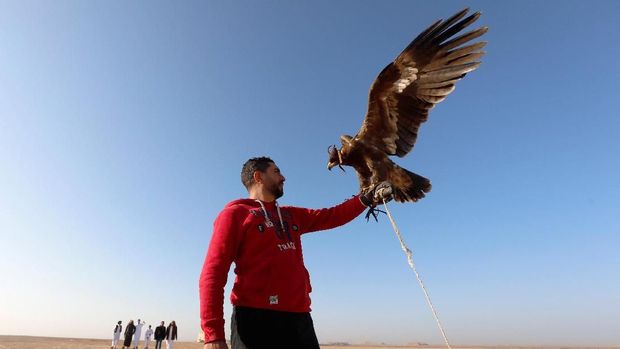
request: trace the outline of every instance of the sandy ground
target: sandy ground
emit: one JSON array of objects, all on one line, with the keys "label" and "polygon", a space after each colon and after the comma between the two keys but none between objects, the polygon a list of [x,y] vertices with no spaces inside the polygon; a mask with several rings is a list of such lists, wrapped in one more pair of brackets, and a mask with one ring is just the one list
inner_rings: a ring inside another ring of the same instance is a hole
[{"label": "sandy ground", "polygon": [[[94,348],[105,349],[110,348],[111,340],[93,339],[56,338],[48,337],[12,336],[0,336],[0,349],[96,349]],[[321,349],[421,349],[443,349],[446,347],[438,346],[398,346],[344,345],[340,346],[326,345],[322,345]],[[504,346],[499,349],[619,349],[608,347],[539,347],[518,347]],[[192,342],[175,342],[174,349],[201,349],[203,344]],[[454,349],[489,349],[492,347],[462,346],[453,346]],[[143,342],[140,342],[140,349],[143,349]],[[149,348],[154,349],[154,343]],[[166,348],[164,343],[161,348]],[[121,349],[122,343],[117,349]]]}]

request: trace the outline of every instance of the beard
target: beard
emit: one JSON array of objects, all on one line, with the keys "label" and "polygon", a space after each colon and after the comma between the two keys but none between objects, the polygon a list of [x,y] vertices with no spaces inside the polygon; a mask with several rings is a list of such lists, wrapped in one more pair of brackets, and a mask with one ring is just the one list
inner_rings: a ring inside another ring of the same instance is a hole
[{"label": "beard", "polygon": [[267,188],[270,193],[277,199],[283,196],[284,193],[283,188],[283,182],[279,183],[273,183]]}]

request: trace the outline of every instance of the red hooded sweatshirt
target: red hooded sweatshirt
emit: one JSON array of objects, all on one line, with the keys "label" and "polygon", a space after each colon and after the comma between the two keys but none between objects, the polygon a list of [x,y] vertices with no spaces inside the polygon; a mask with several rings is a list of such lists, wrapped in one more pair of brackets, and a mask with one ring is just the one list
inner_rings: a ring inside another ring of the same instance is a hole
[{"label": "red hooded sweatshirt", "polygon": [[309,295],[312,290],[308,272],[304,265],[300,235],[305,233],[329,229],[340,226],[352,220],[364,211],[365,207],[360,201],[357,195],[334,207],[315,210],[290,206],[280,207],[280,216],[275,203],[263,203],[267,217],[259,202],[252,199],[241,199],[229,202],[216,219],[210,244],[199,280],[201,325],[205,335],[205,342],[225,339],[223,312],[224,289],[230,267],[234,261],[236,277],[231,295],[232,305],[291,312],[309,312],[311,303]]}]

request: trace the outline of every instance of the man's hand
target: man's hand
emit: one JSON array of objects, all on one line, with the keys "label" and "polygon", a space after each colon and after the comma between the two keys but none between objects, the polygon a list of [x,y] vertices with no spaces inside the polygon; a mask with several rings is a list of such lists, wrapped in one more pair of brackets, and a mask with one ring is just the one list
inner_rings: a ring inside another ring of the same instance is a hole
[{"label": "man's hand", "polygon": [[207,343],[206,342],[203,348],[204,349],[228,349],[228,347],[225,340],[222,340],[213,342]]},{"label": "man's hand", "polygon": [[374,192],[374,198],[375,202],[379,203],[383,203],[383,199],[387,202],[388,202],[393,199],[392,194],[393,193],[391,184],[387,181],[385,181],[380,183],[375,187]]},{"label": "man's hand", "polygon": [[370,207],[374,207],[378,204],[383,203],[384,198],[386,202],[390,201],[392,198],[392,186],[388,181],[384,181],[369,189],[364,192],[360,192],[360,199],[362,203],[366,206]]}]

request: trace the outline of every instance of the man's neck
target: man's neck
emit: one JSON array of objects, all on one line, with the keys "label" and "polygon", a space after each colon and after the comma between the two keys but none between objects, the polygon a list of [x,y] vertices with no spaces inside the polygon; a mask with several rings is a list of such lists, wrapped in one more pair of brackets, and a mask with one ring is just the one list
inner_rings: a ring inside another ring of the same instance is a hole
[{"label": "man's neck", "polygon": [[263,202],[267,202],[267,203],[275,201],[275,199],[274,195],[269,192],[265,191],[260,188],[253,188],[249,193],[249,198],[256,200],[259,200]]}]

